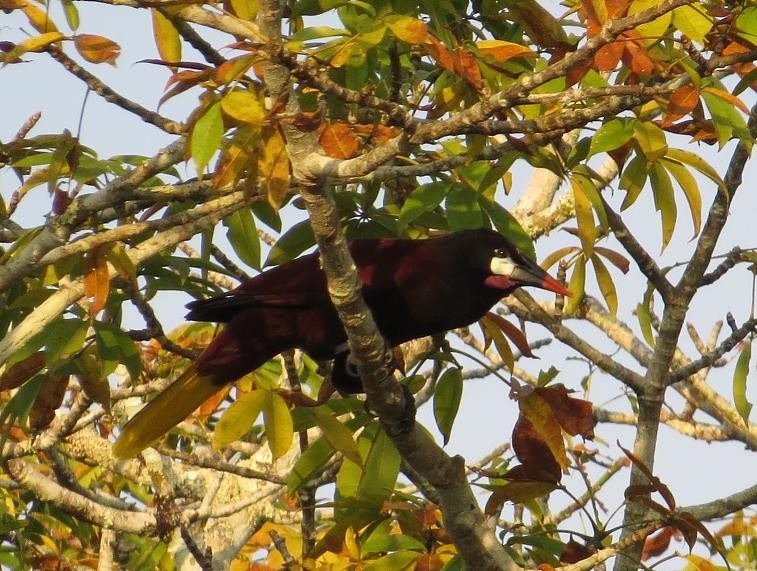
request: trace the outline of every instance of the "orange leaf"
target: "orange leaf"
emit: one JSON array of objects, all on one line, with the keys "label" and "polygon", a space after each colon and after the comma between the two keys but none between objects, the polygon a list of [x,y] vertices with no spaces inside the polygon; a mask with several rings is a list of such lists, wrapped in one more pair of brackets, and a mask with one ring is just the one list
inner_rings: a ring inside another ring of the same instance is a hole
[{"label": "orange leaf", "polygon": [[348,125],[341,123],[332,123],[323,126],[320,131],[319,138],[319,142],[327,155],[339,159],[348,159],[357,155],[358,151],[358,140]]},{"label": "orange leaf", "polygon": [[89,315],[93,319],[105,306],[109,294],[110,284],[110,278],[105,255],[101,247],[96,247],[85,254],[84,291],[88,304]]},{"label": "orange leaf", "polygon": [[699,91],[693,85],[689,84],[676,89],[672,94],[667,108],[667,112],[662,122],[661,126],[664,128],[693,111],[699,101]]},{"label": "orange leaf", "polygon": [[425,46],[432,56],[443,69],[453,72],[455,71],[455,67],[452,55],[448,49],[437,39],[433,36],[429,34],[426,41]]},{"label": "orange leaf", "polygon": [[198,409],[195,414],[199,420],[204,421],[208,419],[216,410],[226,397],[231,389],[231,385],[226,385],[223,389],[206,400]]},{"label": "orange leaf", "polygon": [[111,40],[103,36],[87,34],[80,34],[74,37],[74,43],[76,48],[84,59],[92,63],[108,63],[115,66],[115,62],[120,54],[121,49],[119,45]]},{"label": "orange leaf", "polygon": [[625,47],[622,43],[616,41],[602,46],[595,54],[594,59],[597,71],[610,71],[614,70],[624,53]]},{"label": "orange leaf", "polygon": [[622,58],[624,63],[637,75],[650,75],[654,70],[654,65],[645,48],[633,41],[628,41],[625,46],[625,51]]},{"label": "orange leaf", "polygon": [[452,53],[453,63],[455,72],[466,80],[471,86],[480,91],[483,87],[482,75],[476,59],[472,53],[467,49],[458,47]]}]

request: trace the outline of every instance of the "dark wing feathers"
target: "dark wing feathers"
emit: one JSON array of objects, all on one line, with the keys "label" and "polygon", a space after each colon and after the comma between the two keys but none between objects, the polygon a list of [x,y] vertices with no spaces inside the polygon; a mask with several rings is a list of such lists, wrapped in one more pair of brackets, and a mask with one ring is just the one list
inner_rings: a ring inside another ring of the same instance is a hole
[{"label": "dark wing feathers", "polygon": [[[194,301],[188,304],[187,319],[193,320],[226,323],[245,309],[259,307],[300,309],[330,303],[325,276],[321,269],[317,253],[313,253],[272,268],[247,281],[234,290],[213,298]],[[379,298],[387,292],[394,289],[400,263],[411,250],[421,247],[425,241],[401,240],[366,239],[353,242],[349,245],[363,286],[362,293],[367,302]]]}]

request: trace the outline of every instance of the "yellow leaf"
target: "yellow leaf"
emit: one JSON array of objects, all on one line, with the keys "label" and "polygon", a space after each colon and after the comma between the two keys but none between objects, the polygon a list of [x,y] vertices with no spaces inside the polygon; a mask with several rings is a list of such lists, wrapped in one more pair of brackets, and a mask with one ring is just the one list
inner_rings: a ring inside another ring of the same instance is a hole
[{"label": "yellow leaf", "polygon": [[498,352],[504,364],[512,371],[514,364],[514,356],[508,342],[500,328],[495,325],[488,317],[483,317],[480,321],[487,337],[493,341]]},{"label": "yellow leaf", "polygon": [[255,125],[261,125],[266,123],[268,114],[263,100],[258,93],[246,90],[234,90],[227,93],[221,101],[221,108],[227,115],[239,121]]},{"label": "yellow leaf", "polygon": [[672,21],[674,26],[695,42],[702,43],[714,24],[712,18],[707,15],[706,10],[701,4],[697,3],[696,5],[687,5],[676,8],[672,13]]},{"label": "yellow leaf", "polygon": [[483,40],[476,43],[477,48],[482,55],[491,57],[501,62],[520,56],[535,56],[534,52],[527,47],[516,43],[499,40]]},{"label": "yellow leaf", "polygon": [[564,442],[560,425],[551,408],[547,402],[534,392],[519,401],[520,412],[529,420],[535,429],[543,438],[560,467],[564,469],[568,468],[568,459],[565,450]]},{"label": "yellow leaf", "polygon": [[230,0],[231,6],[236,16],[244,20],[253,21],[258,13],[259,5],[259,0]]},{"label": "yellow leaf", "polygon": [[241,438],[254,424],[262,409],[269,392],[262,389],[257,389],[242,395],[226,409],[216,426],[214,431],[212,445],[214,449],[219,449]]},{"label": "yellow leaf", "polygon": [[420,20],[409,16],[393,15],[385,19],[386,24],[397,38],[410,44],[419,44],[425,41],[428,35],[427,25]]},{"label": "yellow leaf", "polygon": [[[646,46],[657,41],[667,30],[672,20],[672,13],[668,12],[649,22],[640,25],[635,28]],[[631,16],[657,6],[660,0],[633,0],[629,6],[628,15]]]},{"label": "yellow leaf", "polygon": [[597,236],[596,227],[594,221],[594,217],[590,200],[582,186],[576,177],[571,177],[571,185],[573,192],[578,228],[579,237],[586,257],[591,257]]},{"label": "yellow leaf", "polygon": [[32,26],[40,33],[57,32],[58,30],[54,23],[50,20],[47,12],[41,9],[32,2],[25,2],[22,7],[22,9]]},{"label": "yellow leaf", "polygon": [[717,569],[711,562],[697,555],[693,554],[690,554],[685,557],[694,567],[697,571],[716,571]]},{"label": "yellow leaf", "polygon": [[262,138],[258,162],[258,173],[261,189],[265,194],[270,205],[277,210],[282,206],[288,196],[290,187],[290,162],[285,143],[277,128],[271,127],[264,127],[261,134]]},{"label": "yellow leaf", "polygon": [[174,63],[181,61],[182,50],[181,39],[177,30],[171,21],[167,18],[157,9],[152,9],[153,34],[159,54],[164,61]]},{"label": "yellow leaf", "polygon": [[291,445],[294,434],[292,417],[285,400],[273,391],[265,391],[265,398],[263,404],[263,412],[265,429],[269,447],[274,460],[278,459],[288,451]]},{"label": "yellow leaf", "polygon": [[618,305],[617,292],[611,276],[605,265],[597,255],[593,255],[591,259],[595,272],[596,280],[606,302],[609,312],[615,317]]},{"label": "yellow leaf", "polygon": [[59,41],[65,37],[62,33],[56,31],[54,32],[44,33],[39,36],[33,37],[23,41],[13,50],[14,52],[17,50],[21,53],[40,51],[52,43]]}]

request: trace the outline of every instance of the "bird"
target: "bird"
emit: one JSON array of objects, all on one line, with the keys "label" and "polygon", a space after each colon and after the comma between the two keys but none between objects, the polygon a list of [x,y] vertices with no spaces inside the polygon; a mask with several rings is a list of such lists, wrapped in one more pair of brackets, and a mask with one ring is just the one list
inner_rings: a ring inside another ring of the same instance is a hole
[{"label": "bird", "polygon": [[[326,277],[321,267],[318,253],[314,252],[276,266],[249,279],[236,288],[221,295],[188,303],[188,320],[224,323],[225,327],[179,378],[138,412],[123,428],[114,446],[114,456],[124,458],[135,455],[188,416],[211,396],[280,353],[295,348],[302,350],[315,360],[335,359],[336,368],[346,367],[349,353],[346,334],[329,296]],[[505,236],[489,229],[460,230],[428,239],[363,239],[351,241],[349,247],[362,287],[362,294],[372,313],[378,329],[389,346],[467,326],[483,317],[498,301],[522,286],[533,286],[569,297],[570,291],[525,255]],[[362,392],[360,381],[351,373],[332,374],[332,381],[342,393]]]}]

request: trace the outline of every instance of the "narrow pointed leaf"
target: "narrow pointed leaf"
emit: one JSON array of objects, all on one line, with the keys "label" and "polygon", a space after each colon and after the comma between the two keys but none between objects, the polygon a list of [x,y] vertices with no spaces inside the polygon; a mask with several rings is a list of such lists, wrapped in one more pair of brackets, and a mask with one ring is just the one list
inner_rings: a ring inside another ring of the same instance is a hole
[{"label": "narrow pointed leaf", "polygon": [[261,252],[260,239],[257,232],[256,224],[249,208],[243,208],[233,213],[226,218],[224,222],[228,229],[227,234],[228,240],[235,252],[245,264],[251,267],[260,270],[260,261]]},{"label": "narrow pointed leaf", "polygon": [[675,179],[682,190],[687,201],[691,215],[694,232],[692,239],[699,234],[701,227],[701,220],[702,202],[701,195],[696,180],[686,167],[679,162],[666,159],[661,159],[660,164],[662,164]]},{"label": "narrow pointed leaf", "polygon": [[635,202],[644,186],[648,177],[647,162],[645,158],[642,154],[637,154],[626,166],[620,179],[619,186],[627,192],[625,197],[621,206],[621,210],[625,210]]},{"label": "narrow pointed leaf", "polygon": [[747,399],[747,380],[749,372],[751,357],[751,343],[747,343],[740,353],[736,366],[733,378],[733,397],[736,408],[743,420],[748,426],[750,413],[753,405]]},{"label": "narrow pointed leaf", "polygon": [[652,187],[656,209],[660,212],[662,229],[662,246],[661,251],[665,249],[669,243],[676,225],[677,217],[677,210],[673,188],[670,178],[666,170],[658,163],[653,163],[650,173],[650,182]]},{"label": "narrow pointed leaf", "polygon": [[604,298],[610,313],[614,316],[617,314],[618,301],[616,288],[612,278],[606,266],[598,256],[594,255],[591,259],[595,272],[596,280]]},{"label": "narrow pointed leaf", "polygon": [[596,242],[597,234],[591,203],[582,186],[575,177],[571,177],[571,186],[575,204],[576,216],[578,223],[578,233],[583,247],[584,255],[588,258],[592,256],[595,240]]}]

